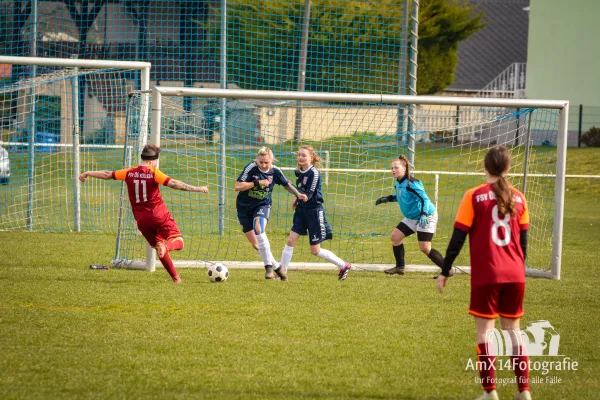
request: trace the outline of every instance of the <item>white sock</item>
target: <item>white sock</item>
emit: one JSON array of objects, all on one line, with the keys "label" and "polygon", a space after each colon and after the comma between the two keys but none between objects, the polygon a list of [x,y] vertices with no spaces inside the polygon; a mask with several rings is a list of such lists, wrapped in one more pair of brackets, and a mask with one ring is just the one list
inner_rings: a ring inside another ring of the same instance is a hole
[{"label": "white sock", "polygon": [[271,265],[272,265],[274,270],[275,270],[279,269],[280,265],[280,264],[274,257],[271,252]]},{"label": "white sock", "polygon": [[342,268],[345,264],[345,263],[342,259],[337,256],[332,252],[328,250],[321,248],[317,255],[318,256],[334,264],[339,268]]},{"label": "white sock", "polygon": [[264,264],[265,265],[273,265],[272,261],[274,258],[271,252],[270,247],[270,243],[265,233],[261,233],[260,235],[256,235],[258,242],[258,249],[260,257]]},{"label": "white sock", "polygon": [[[280,267],[280,263],[272,256],[271,261],[271,265],[272,265],[274,270],[278,269]],[[260,251],[259,254],[260,256]],[[262,260],[262,257],[261,258]]]},{"label": "white sock", "polygon": [[281,265],[285,267],[286,268],[286,270],[289,265],[293,255],[294,247],[291,247],[287,245],[286,244],[282,252],[281,261]]}]

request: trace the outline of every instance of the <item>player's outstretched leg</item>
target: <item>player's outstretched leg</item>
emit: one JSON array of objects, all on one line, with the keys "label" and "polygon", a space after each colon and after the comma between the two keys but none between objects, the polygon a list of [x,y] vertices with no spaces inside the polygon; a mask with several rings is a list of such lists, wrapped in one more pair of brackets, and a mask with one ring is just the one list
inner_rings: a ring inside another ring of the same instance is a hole
[{"label": "player's outstretched leg", "polygon": [[[181,280],[182,281],[177,272],[168,251],[165,251],[162,257],[158,258],[171,277],[174,283],[181,283]],[[157,248],[158,250],[158,245]]]},{"label": "player's outstretched leg", "polygon": [[351,268],[350,263],[346,262],[330,251],[322,248],[318,245],[311,245],[311,253],[328,261],[337,266],[339,269],[338,280],[345,280]]}]

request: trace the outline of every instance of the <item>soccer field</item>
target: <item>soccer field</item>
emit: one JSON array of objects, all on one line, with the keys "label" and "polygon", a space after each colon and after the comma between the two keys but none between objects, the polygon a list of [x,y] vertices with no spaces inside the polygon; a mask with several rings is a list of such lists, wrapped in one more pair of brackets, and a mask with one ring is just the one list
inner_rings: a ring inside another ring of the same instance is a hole
[{"label": "soccer field", "polygon": [[[181,269],[183,285],[175,286],[162,268],[155,273],[123,270],[88,270],[90,263],[109,263],[114,255],[115,234],[0,232],[0,399],[120,398],[227,399],[454,399],[475,398],[480,392],[477,372],[468,368],[469,360],[475,361],[475,325],[468,314],[469,282],[465,275],[450,279],[445,295],[439,295],[430,274],[409,274],[401,277],[369,272],[351,272],[347,280],[339,283],[334,272],[290,271],[290,282],[265,281],[261,270],[231,270],[228,282],[211,285],[204,269]],[[528,278],[523,327],[536,320],[548,320],[560,336],[559,357],[531,357],[535,361],[577,361],[577,370],[532,370],[532,396],[539,399],[596,399],[600,390],[600,350],[597,337],[600,331],[598,277],[593,250],[600,247],[600,179],[567,180],[562,270],[561,281]],[[599,149],[568,149],[567,174],[598,174]],[[499,398],[512,398],[517,385],[509,382],[513,371],[500,370]],[[283,244],[281,239],[271,239],[276,257]],[[407,239],[407,248],[416,248],[415,238]],[[442,240],[438,247],[444,250],[448,241]],[[246,244],[240,232],[240,243]]]}]

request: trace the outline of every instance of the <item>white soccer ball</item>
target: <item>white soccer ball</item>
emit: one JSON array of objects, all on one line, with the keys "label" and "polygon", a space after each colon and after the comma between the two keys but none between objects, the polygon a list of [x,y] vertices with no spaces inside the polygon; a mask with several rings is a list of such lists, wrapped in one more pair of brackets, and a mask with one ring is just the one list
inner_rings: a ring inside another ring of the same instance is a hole
[{"label": "white soccer ball", "polygon": [[221,263],[211,265],[208,269],[208,276],[211,282],[222,282],[228,279],[229,272],[227,267]]}]

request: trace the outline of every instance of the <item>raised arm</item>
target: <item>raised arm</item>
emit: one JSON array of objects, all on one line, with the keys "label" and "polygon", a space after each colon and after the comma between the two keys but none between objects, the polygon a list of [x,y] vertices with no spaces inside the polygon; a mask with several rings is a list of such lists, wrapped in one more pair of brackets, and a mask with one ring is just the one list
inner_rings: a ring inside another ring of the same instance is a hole
[{"label": "raised arm", "polygon": [[168,187],[173,189],[178,190],[193,192],[197,192],[208,193],[208,188],[205,186],[198,186],[198,187],[190,185],[178,180],[174,179],[170,179],[167,185]]},{"label": "raised arm", "polygon": [[84,172],[79,176],[79,180],[82,182],[86,181],[88,177],[92,177],[100,179],[107,180],[112,179],[112,171],[102,170],[98,171],[88,171]]}]

